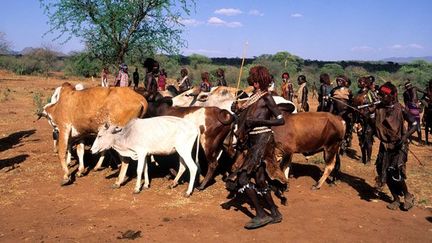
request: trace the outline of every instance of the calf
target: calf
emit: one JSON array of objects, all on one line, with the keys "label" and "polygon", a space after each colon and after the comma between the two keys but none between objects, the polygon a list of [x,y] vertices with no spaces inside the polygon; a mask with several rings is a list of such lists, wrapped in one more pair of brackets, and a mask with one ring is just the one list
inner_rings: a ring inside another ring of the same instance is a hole
[{"label": "calf", "polygon": [[200,128],[201,135],[200,139],[200,143],[207,161],[208,163],[207,172],[203,181],[198,188],[200,191],[204,189],[213,177],[218,164],[218,159],[222,152],[223,146],[223,142],[231,130],[231,124],[234,119],[232,115],[228,111],[220,109],[216,107],[172,107],[172,100],[166,97],[157,101],[149,102],[148,111],[146,115],[150,117],[166,115],[180,117],[190,121]]},{"label": "calf", "polygon": [[[134,193],[139,193],[141,189],[141,177],[144,169],[144,188],[149,188],[148,169],[146,159],[147,155],[169,155],[178,152],[180,159],[179,171],[174,181],[172,186],[176,186],[179,179],[185,170],[184,163],[189,170],[190,174],[189,184],[185,196],[190,196],[193,190],[194,182],[198,169],[198,165],[193,160],[191,154],[195,142],[197,143],[196,156],[196,160],[198,160],[198,148],[200,133],[198,128],[187,120],[171,116],[162,116],[160,117],[141,119],[136,119],[132,120],[123,128],[111,125],[102,127],[99,131],[96,139],[91,149],[92,153],[97,153],[112,148],[118,152],[122,157],[129,157],[134,160],[138,160],[137,173],[137,179]],[[124,180],[125,172],[120,174],[118,183],[121,184]]]}]

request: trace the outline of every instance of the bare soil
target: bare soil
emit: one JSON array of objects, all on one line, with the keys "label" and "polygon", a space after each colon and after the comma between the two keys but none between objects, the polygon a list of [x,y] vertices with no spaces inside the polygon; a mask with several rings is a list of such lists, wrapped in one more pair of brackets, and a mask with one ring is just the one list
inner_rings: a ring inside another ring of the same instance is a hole
[{"label": "bare soil", "polygon": [[[365,166],[361,163],[357,139],[355,133],[352,149],[349,154],[342,157],[342,181],[335,186],[324,185],[319,191],[311,191],[311,187],[319,177],[323,167],[321,153],[307,160],[301,155],[294,156],[293,178],[290,178],[290,190],[286,194],[288,198],[287,206],[279,205],[284,218],[281,223],[250,231],[243,229],[244,225],[254,213],[249,204],[244,203],[225,211],[220,204],[229,200],[220,175],[216,177],[215,183],[203,191],[196,191],[189,199],[182,196],[187,186],[187,182],[174,189],[168,189],[170,182],[162,176],[168,172],[158,167],[151,168],[151,188],[143,191],[139,195],[132,194],[135,181],[132,170],[130,180],[120,189],[110,189],[116,178],[117,170],[109,168],[99,172],[90,171],[86,176],[76,179],[72,185],[61,187],[62,172],[57,156],[53,151],[51,128],[44,119],[35,122],[38,96],[45,104],[55,88],[65,81],[74,83],[83,82],[88,86],[97,86],[100,80],[65,79],[60,74],[49,78],[41,77],[17,76],[0,70],[0,242],[110,242],[125,239],[135,239],[142,242],[290,242],[432,242],[432,147],[410,146],[411,151],[423,162],[422,167],[410,153],[408,164],[408,187],[416,196],[417,206],[408,212],[387,210],[386,206],[388,198],[376,198],[373,193],[375,170],[373,165]],[[375,160],[379,142],[376,140],[373,153]],[[94,161],[93,156],[86,154],[87,161]],[[313,110],[317,103],[311,101]]]}]

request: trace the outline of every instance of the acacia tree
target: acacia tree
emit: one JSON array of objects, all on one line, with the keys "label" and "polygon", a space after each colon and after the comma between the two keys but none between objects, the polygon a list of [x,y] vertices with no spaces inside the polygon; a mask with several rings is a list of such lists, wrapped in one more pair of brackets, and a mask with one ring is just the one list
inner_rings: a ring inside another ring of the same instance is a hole
[{"label": "acacia tree", "polygon": [[8,54],[10,50],[11,46],[10,42],[6,39],[6,34],[4,32],[0,32],[0,54]]},{"label": "acacia tree", "polygon": [[120,63],[124,62],[126,54],[131,51],[149,54],[157,52],[163,52],[169,54],[177,54],[181,47],[185,46],[185,41],[181,39],[181,14],[189,14],[191,6],[195,4],[194,0],[76,0],[40,0],[51,26],[49,32],[60,31],[57,39],[67,35],[66,41],[75,36],[85,41],[88,51],[106,63]]}]

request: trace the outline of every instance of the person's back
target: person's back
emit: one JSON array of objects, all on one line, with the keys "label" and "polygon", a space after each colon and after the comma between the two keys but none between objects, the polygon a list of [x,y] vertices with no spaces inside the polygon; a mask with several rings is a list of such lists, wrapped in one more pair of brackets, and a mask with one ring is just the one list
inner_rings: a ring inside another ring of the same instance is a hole
[{"label": "person's back", "polygon": [[138,68],[136,68],[134,73],[133,74],[134,89],[137,88],[138,88],[139,81],[139,77]]}]

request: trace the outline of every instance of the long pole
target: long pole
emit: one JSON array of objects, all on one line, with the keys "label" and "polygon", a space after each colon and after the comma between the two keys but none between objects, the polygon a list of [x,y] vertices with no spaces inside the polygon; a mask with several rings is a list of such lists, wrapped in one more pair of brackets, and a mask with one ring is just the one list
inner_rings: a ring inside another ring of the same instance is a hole
[{"label": "long pole", "polygon": [[[243,49],[242,60],[240,69],[238,78],[237,85],[235,92],[237,92],[239,89],[241,77],[245,59],[247,46],[248,46],[248,42],[246,41],[243,47]],[[235,98],[238,99],[238,97]],[[235,93],[234,95],[236,95]]]}]

